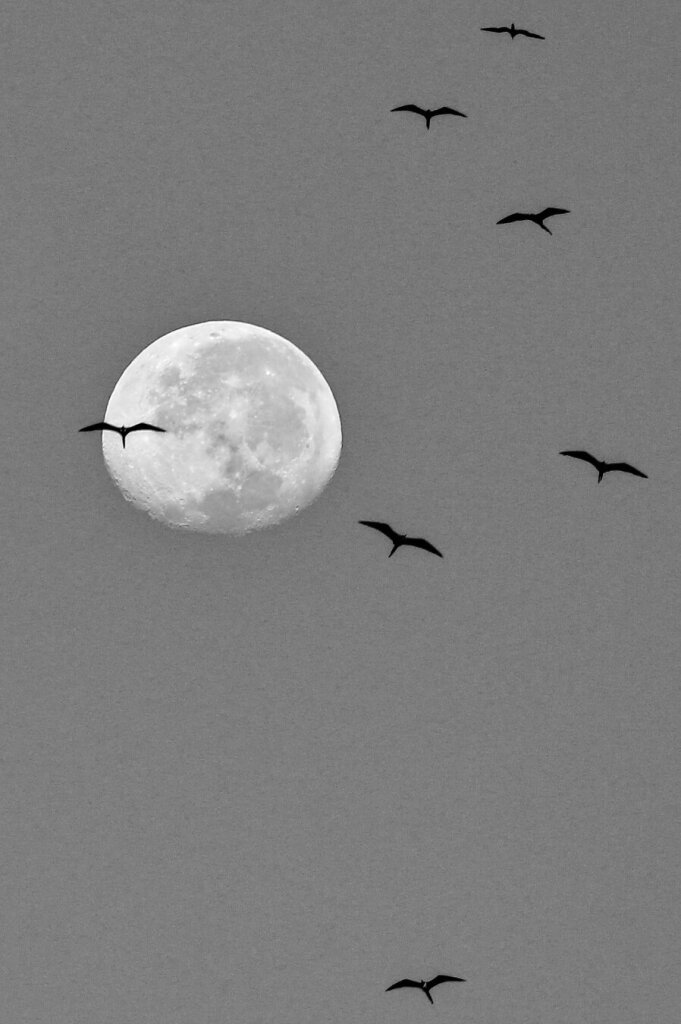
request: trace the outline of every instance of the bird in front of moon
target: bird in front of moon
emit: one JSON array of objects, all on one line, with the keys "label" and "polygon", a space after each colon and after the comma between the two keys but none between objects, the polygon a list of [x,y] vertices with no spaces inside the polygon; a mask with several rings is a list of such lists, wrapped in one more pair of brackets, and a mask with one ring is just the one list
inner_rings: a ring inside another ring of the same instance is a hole
[{"label": "bird in front of moon", "polygon": [[119,427],[103,422],[100,422],[81,428],[79,432],[87,432],[108,430],[117,433],[121,436],[123,449],[125,448],[127,435],[133,432],[144,430],[148,430],[165,433],[165,429],[157,426],[142,422],[136,424],[129,427],[123,426]]},{"label": "bird in front of moon", "polygon": [[201,532],[239,534],[280,523],[306,507],[318,497],[332,478],[340,457],[342,442],[340,417],[332,391],[316,365],[290,341],[262,327],[236,321],[210,321],[178,329],[149,344],[126,368],[110,396],[105,415],[105,423],[162,424],[163,435],[140,430],[134,445],[124,448],[108,433],[101,434],[105,466],[127,500],[168,526]]}]

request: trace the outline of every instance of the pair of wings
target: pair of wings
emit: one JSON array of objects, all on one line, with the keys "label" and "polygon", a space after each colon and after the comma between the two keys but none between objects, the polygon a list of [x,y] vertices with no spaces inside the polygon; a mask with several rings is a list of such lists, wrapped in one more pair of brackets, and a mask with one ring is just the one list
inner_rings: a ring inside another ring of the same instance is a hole
[{"label": "pair of wings", "polygon": [[536,214],[519,213],[517,212],[512,214],[499,220],[496,224],[503,224],[523,220],[532,220],[537,219],[542,221],[547,217],[556,215],[569,213],[571,211],[561,208],[557,208],[549,207]]},{"label": "pair of wings", "polygon": [[160,432],[166,432],[165,429],[143,422],[134,425],[128,428],[115,427],[104,422],[100,422],[81,428],[79,432],[86,432],[98,430],[108,430],[116,432],[120,434],[124,428],[127,433],[145,429]]},{"label": "pair of wings", "polygon": [[512,35],[515,34],[521,34],[531,38],[534,38],[544,40],[546,37],[524,30],[520,30],[516,29],[513,33],[509,27],[486,27],[481,29],[483,31],[498,33],[502,33],[506,32]]},{"label": "pair of wings", "polygon": [[378,531],[386,536],[394,543],[404,544],[418,547],[442,557],[442,553],[429,542],[422,538],[406,538],[395,531],[386,523],[371,521],[359,521],[360,525],[365,525]]},{"label": "pair of wings", "polygon": [[582,460],[587,462],[600,471],[601,467],[605,468],[609,471],[618,471],[627,472],[640,477],[648,479],[647,475],[629,464],[623,462],[619,463],[602,463],[589,453],[584,451],[563,451],[559,454]]},{"label": "pair of wings", "polygon": [[[439,974],[425,984],[425,988],[426,992],[435,986],[444,982],[462,982],[466,979]],[[420,983],[409,979],[403,979],[386,988],[386,992],[396,989],[406,987],[414,987],[419,989],[423,988]]]},{"label": "pair of wings", "polygon": [[444,114],[450,114],[458,116],[467,117],[465,114],[452,108],[444,106],[431,111],[421,108],[414,104],[408,104],[392,108],[391,112],[402,111],[410,111],[420,114],[425,117],[428,115],[433,116]]}]

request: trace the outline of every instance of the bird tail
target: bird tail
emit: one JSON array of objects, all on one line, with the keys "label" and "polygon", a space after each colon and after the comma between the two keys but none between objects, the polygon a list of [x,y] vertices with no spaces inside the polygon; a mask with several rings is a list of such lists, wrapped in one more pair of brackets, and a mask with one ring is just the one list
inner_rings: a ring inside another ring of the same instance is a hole
[{"label": "bird tail", "polygon": [[122,440],[122,446],[125,450],[126,444],[126,436],[125,434],[121,434]]},{"label": "bird tail", "polygon": [[604,474],[602,470],[599,470],[598,473],[598,481],[596,482],[600,483],[602,481],[603,477]]},{"label": "bird tail", "polygon": [[546,226],[542,221],[540,224],[540,225],[547,233],[552,234],[552,232]]},{"label": "bird tail", "polygon": [[392,557],[397,550],[400,545],[398,543],[394,543],[394,545],[388,557]]},{"label": "bird tail", "polygon": [[432,1005],[434,1002],[428,990],[424,988],[424,993]]}]

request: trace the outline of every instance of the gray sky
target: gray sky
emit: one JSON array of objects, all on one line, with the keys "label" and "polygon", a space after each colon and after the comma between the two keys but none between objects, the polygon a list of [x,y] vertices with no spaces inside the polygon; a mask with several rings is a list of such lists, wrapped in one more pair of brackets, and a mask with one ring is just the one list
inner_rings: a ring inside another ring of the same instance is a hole
[{"label": "gray sky", "polygon": [[[679,624],[681,620],[679,313],[681,14],[673,2],[478,3],[429,0],[362,3],[51,0],[8,7],[2,33],[3,352],[3,565],[0,1018],[28,1024],[409,1024],[422,1019],[463,1024],[658,1024],[675,1019],[681,1004]],[[234,539],[171,532],[125,503],[106,473],[98,440],[76,430],[99,417],[121,372],[143,347],[170,330],[209,319],[245,320],[278,332],[308,353],[332,386],[344,424],[344,456],[319,502],[282,527]],[[406,548],[388,562],[388,544],[356,522],[375,518],[427,537],[445,553],[443,562]],[[651,479],[596,473],[557,454],[574,446],[640,466]],[[382,993],[394,979],[458,973],[468,984],[439,988],[433,1008],[417,993]],[[529,224],[495,227],[504,214],[548,205],[567,206],[551,237]],[[469,118],[424,121],[389,111],[402,102],[458,106]],[[481,34],[479,26],[514,21],[546,36],[546,43]]]}]

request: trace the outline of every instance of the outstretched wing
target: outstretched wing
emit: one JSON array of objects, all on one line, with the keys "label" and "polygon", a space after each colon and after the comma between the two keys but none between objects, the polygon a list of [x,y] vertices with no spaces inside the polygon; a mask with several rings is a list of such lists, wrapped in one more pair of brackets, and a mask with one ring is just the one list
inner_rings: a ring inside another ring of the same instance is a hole
[{"label": "outstretched wing", "polygon": [[118,428],[110,425],[105,422],[100,422],[79,429],[79,432],[88,432],[98,430],[108,430],[116,432],[119,432]]},{"label": "outstretched wing", "polygon": [[420,989],[421,985],[417,982],[410,979],[403,979],[388,987],[385,991],[387,992],[396,989],[406,987],[414,987]]},{"label": "outstretched wing", "polygon": [[413,546],[418,547],[435,554],[442,558],[443,557],[442,553],[429,542],[427,540],[420,538],[408,539],[403,543]]},{"label": "outstretched wing", "polygon": [[384,535],[394,542],[401,537],[386,523],[371,521],[358,521],[361,525],[365,525],[376,530]]},{"label": "outstretched wing", "polygon": [[392,108],[391,112],[400,111],[411,111],[425,116],[425,111],[421,108],[414,104],[408,104]]},{"label": "outstretched wing", "polygon": [[426,985],[426,989],[430,989],[439,984],[446,982],[463,982],[466,980],[458,977],[457,977],[440,974],[431,979]]},{"label": "outstretched wing", "polygon": [[508,32],[510,35],[510,28],[506,27],[485,27],[480,29],[483,31],[497,33],[501,33]]},{"label": "outstretched wing", "polygon": [[166,432],[164,428],[152,425],[145,422],[141,422],[137,424],[128,428],[127,433],[140,430],[150,430],[160,432]]},{"label": "outstretched wing", "polygon": [[543,210],[537,217],[544,218],[550,216],[561,214],[566,214],[571,211],[565,209],[548,207]]},{"label": "outstretched wing", "polygon": [[526,30],[516,30],[516,34],[522,34],[528,37],[542,40],[546,38],[541,35],[530,32]]},{"label": "outstretched wing", "polygon": [[608,465],[608,471],[623,471],[644,478],[648,478],[646,474],[626,463],[616,463]]},{"label": "outstretched wing", "polygon": [[437,109],[432,112],[432,116],[443,114],[450,114],[458,116],[466,117],[468,116],[459,111],[449,107],[444,106]]},{"label": "outstretched wing", "polygon": [[498,224],[502,224],[511,223],[517,221],[529,219],[528,214],[518,213],[514,213],[507,216],[496,222]]},{"label": "outstretched wing", "polygon": [[598,469],[600,465],[599,461],[589,453],[584,451],[569,451],[560,451],[560,455],[568,456],[588,462],[593,466]]}]

